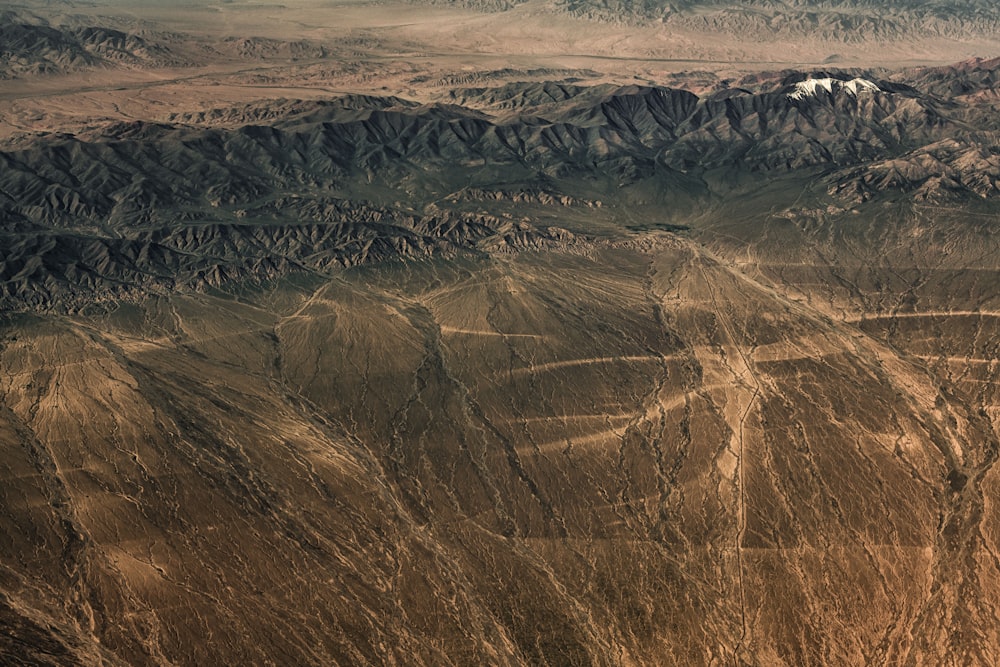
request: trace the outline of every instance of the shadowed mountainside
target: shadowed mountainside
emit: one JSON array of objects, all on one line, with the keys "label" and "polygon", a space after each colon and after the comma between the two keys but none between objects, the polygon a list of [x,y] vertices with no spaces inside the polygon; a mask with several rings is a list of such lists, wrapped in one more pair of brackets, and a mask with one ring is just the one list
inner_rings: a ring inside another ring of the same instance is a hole
[{"label": "shadowed mountainside", "polygon": [[[947,98],[898,82],[835,73],[784,74],[726,91],[701,97],[680,89],[531,83],[453,92],[463,105],[420,105],[397,98],[349,96],[329,101],[281,103],[268,115],[257,105],[205,117],[232,119],[232,125],[207,128],[179,123],[115,123],[76,135],[42,135],[0,153],[0,233],[8,250],[0,265],[4,307],[75,307],[93,297],[116,297],[138,288],[213,285],[236,279],[270,279],[298,270],[314,271],[392,257],[475,249],[479,243],[527,245],[570,239],[545,202],[591,211],[601,199],[615,205],[574,230],[591,236],[595,218],[619,224],[627,221],[621,206],[667,204],[664,223],[678,223],[685,215],[750,192],[760,183],[777,179],[792,193],[807,183],[824,183],[834,197],[828,205],[846,208],[871,200],[890,200],[902,194],[933,203],[993,198],[998,192],[1000,161],[989,97],[974,95],[976,77],[962,97]],[[544,192],[549,199],[520,203],[514,192]],[[266,117],[267,125],[245,123],[248,116]],[[934,73],[920,73],[920,81],[933,82]]]},{"label": "shadowed mountainside", "polygon": [[26,77],[98,67],[164,67],[190,64],[186,60],[174,55],[166,45],[149,41],[141,36],[106,27],[94,26],[53,26],[33,16],[24,18],[14,11],[0,12],[0,80],[17,77]]}]

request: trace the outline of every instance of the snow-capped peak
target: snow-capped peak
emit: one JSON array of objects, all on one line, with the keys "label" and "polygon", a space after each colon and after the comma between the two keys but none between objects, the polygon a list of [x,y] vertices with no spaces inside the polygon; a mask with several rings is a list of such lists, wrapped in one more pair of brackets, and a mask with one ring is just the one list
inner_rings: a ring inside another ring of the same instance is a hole
[{"label": "snow-capped peak", "polygon": [[831,94],[837,91],[845,91],[849,94],[856,97],[861,93],[873,93],[881,90],[874,82],[859,77],[848,81],[830,78],[811,78],[795,84],[795,90],[788,95],[789,99],[800,100],[810,97],[816,97],[820,90],[824,90]]}]

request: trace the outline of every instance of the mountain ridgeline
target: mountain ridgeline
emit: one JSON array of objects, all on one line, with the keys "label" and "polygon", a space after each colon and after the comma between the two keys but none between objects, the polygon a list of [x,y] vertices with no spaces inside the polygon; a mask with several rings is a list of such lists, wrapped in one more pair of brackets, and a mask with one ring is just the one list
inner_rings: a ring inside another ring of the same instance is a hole
[{"label": "mountain ridgeline", "polygon": [[54,26],[44,22],[31,22],[11,11],[0,12],[0,80],[66,72],[98,67],[161,67],[191,64],[172,53],[168,47],[135,34],[111,28],[91,25],[75,26]]},{"label": "mountain ridgeline", "polygon": [[166,123],[115,123],[80,133],[25,136],[0,152],[0,232],[7,252],[0,262],[2,308],[77,307],[88,300],[178,285],[218,286],[231,279],[267,279],[286,274],[404,256],[468,251],[521,234],[516,244],[547,243],[566,231],[546,222],[545,207],[497,212],[455,195],[469,189],[486,192],[544,192],[567,201],[662,205],[663,220],[729,200],[765,181],[810,182],[827,192],[831,205],[844,208],[900,198],[934,202],[990,199],[1000,192],[1000,158],[994,141],[996,122],[990,110],[998,65],[979,61],[945,75],[939,70],[918,71],[904,81],[859,78],[855,73],[793,73],[753,78],[702,98],[685,90],[647,86],[582,86],[566,83],[528,83],[452,91],[443,103],[421,105],[404,99],[361,96],[220,110],[210,128],[194,124],[203,118],[176,116]]}]

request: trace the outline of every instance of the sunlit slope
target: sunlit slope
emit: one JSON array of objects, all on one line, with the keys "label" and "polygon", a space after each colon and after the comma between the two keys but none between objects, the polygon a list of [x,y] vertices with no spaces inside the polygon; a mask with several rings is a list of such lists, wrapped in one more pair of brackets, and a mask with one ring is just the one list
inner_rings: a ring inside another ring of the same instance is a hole
[{"label": "sunlit slope", "polygon": [[[7,323],[3,343],[4,621],[14,632],[4,651],[40,662],[134,664],[276,661],[319,664],[380,664],[392,657],[408,664],[710,664],[739,658],[749,664],[864,664],[961,656],[988,665],[996,645],[995,487],[992,394],[968,402],[972,375],[943,372],[951,361],[936,357],[928,371],[918,337],[895,329],[889,345],[874,319],[861,326],[791,299],[779,285],[754,280],[729,259],[683,239],[659,236],[646,241],[482,259],[432,260],[351,270],[331,279],[285,285],[241,299],[204,294],[153,299],[95,318],[25,317]],[[996,340],[996,319],[976,316],[976,341]]]}]

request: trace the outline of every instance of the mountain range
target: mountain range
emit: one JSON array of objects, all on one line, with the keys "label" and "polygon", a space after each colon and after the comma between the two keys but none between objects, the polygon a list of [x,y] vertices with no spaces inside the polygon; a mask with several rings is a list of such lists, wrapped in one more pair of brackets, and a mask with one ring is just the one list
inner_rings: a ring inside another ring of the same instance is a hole
[{"label": "mountain range", "polygon": [[471,188],[486,192],[545,190],[553,197],[606,201],[615,211],[633,201],[668,205],[663,223],[675,222],[684,213],[730,200],[763,181],[817,184],[829,194],[829,206],[851,209],[869,202],[909,200],[943,203],[994,198],[1000,191],[1000,163],[991,108],[997,62],[964,64],[943,84],[940,70],[909,72],[908,80],[872,80],[838,72],[782,73],[701,96],[681,89],[608,85],[589,87],[565,83],[510,83],[495,88],[457,89],[446,96],[457,103],[420,104],[397,98],[362,96],[274,105],[264,117],[256,107],[221,110],[211,128],[181,116],[167,123],[132,122],[106,125],[80,134],[39,135],[0,152],[0,208],[6,254],[0,267],[5,308],[57,306],[61,301],[128,293],[140,286],[219,285],[226,279],[265,279],[300,270],[315,270],[401,255],[467,250],[520,224],[545,239],[546,223],[455,200],[455,194]]}]

